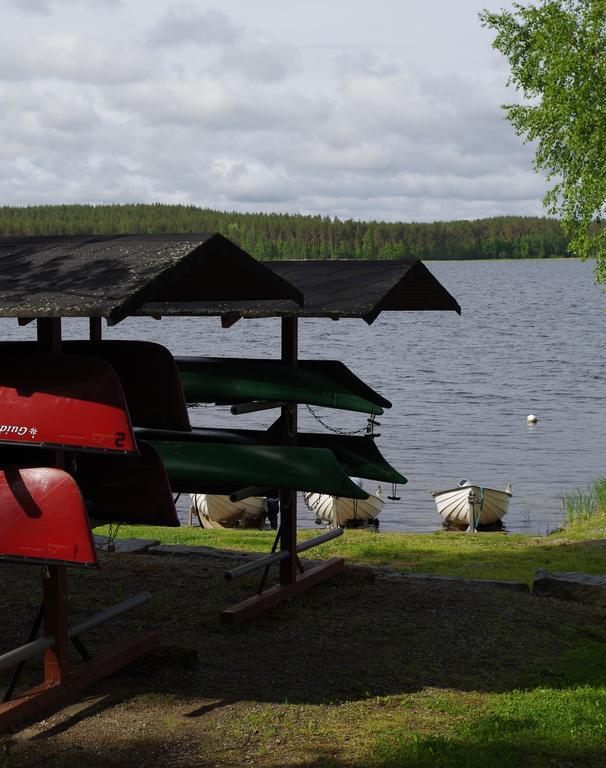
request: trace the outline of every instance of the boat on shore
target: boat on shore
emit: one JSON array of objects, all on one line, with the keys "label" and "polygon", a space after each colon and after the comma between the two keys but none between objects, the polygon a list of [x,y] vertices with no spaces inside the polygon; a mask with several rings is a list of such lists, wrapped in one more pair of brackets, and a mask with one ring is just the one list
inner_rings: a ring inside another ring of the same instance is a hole
[{"label": "boat on shore", "polygon": [[239,501],[231,501],[229,496],[225,495],[200,493],[191,495],[191,503],[189,513],[189,525],[191,526],[195,516],[202,527],[209,529],[233,528],[237,527],[246,528],[262,528],[267,512],[267,501],[266,497],[251,496]]},{"label": "boat on shore", "polygon": [[384,502],[381,486],[377,486],[375,493],[369,495],[367,499],[355,499],[310,492],[303,493],[303,497],[307,506],[316,516],[316,523],[327,525],[332,528],[341,527],[354,527],[371,526],[378,527],[378,516],[382,509]]},{"label": "boat on shore", "polygon": [[490,526],[499,523],[508,511],[509,502],[512,496],[510,485],[503,491],[474,484],[462,479],[455,488],[431,492],[436,503],[437,509],[445,525],[463,529],[475,530],[480,526]]}]

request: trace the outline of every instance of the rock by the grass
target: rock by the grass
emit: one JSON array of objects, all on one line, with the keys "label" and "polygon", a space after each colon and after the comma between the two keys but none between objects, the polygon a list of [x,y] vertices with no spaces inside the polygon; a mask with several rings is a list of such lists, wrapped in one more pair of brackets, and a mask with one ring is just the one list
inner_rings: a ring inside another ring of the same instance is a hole
[{"label": "rock by the grass", "polygon": [[422,581],[439,583],[442,582],[453,582],[472,585],[511,590],[521,592],[529,592],[528,583],[508,580],[472,579],[463,577],[417,572],[416,573],[396,571],[387,567],[376,566],[372,569],[388,581]]},{"label": "rock by the grass", "polygon": [[[146,550],[146,554],[153,555],[184,557],[205,559],[209,557],[226,560],[245,561],[252,561],[267,557],[270,553],[263,553],[221,549],[202,545],[172,545],[162,544],[157,546],[153,546]],[[317,564],[317,561],[310,560],[303,558],[299,558],[299,561],[304,568],[312,567]]]},{"label": "rock by the grass", "polygon": [[246,560],[250,560],[262,557],[262,554],[233,550],[226,550],[200,545],[176,545],[160,544],[158,541],[154,546],[150,547],[146,554],[155,555],[162,555],[184,557],[195,557],[199,558],[214,557],[223,559]]},{"label": "rock by the grass", "polygon": [[550,572],[544,569],[538,569],[535,574],[533,582],[533,594],[544,597],[551,597],[563,600],[574,601],[606,609],[606,576],[594,575],[576,572]]},{"label": "rock by the grass", "polygon": [[[160,542],[156,539],[128,538],[123,539],[114,539],[110,551],[129,554],[140,554],[145,553],[149,548],[157,546]],[[110,543],[110,538],[106,536],[94,535],[94,540],[95,548],[100,551],[108,551],[108,547]]]}]

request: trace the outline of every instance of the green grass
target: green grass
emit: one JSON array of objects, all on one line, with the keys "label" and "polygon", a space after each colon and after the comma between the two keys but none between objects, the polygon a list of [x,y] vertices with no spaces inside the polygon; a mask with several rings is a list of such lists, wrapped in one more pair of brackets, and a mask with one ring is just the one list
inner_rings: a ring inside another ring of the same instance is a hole
[{"label": "green grass", "polygon": [[[531,661],[546,631],[540,621],[528,643],[528,658],[523,658],[511,683],[491,686],[481,682],[487,670],[477,669],[477,678],[470,659],[469,684],[454,679],[442,687],[432,681],[431,665],[422,664],[416,673],[426,684],[374,696],[369,694],[337,703],[327,701],[321,704],[266,701],[239,705],[238,717],[222,719],[216,735],[219,744],[232,744],[234,750],[223,758],[236,761],[244,754],[252,764],[270,768],[280,765],[305,765],[309,768],[482,768],[511,768],[512,764],[537,768],[603,768],[606,764],[606,633],[600,614],[587,615],[573,632],[556,624],[556,632],[569,639],[566,651],[538,664]],[[567,520],[566,528],[549,536],[450,533],[416,534],[347,531],[340,538],[305,554],[314,557],[344,556],[350,563],[387,567],[407,572],[421,572],[477,578],[531,581],[536,568],[606,574],[606,480],[591,487],[591,506],[583,497]],[[118,536],[156,538],[165,543],[200,545],[237,550],[269,551],[274,534],[268,531],[207,531],[196,527],[175,529],[121,526]],[[283,609],[281,621],[302,629],[312,608],[303,601]],[[384,658],[383,666],[408,664],[413,674],[416,662],[404,645],[396,658]],[[474,644],[475,625],[452,653],[464,653],[468,640]],[[270,632],[270,621],[258,624],[259,631]],[[299,531],[301,540],[318,534],[313,531]],[[513,639],[503,636],[504,653]],[[318,660],[319,675],[327,660]],[[360,660],[360,671],[369,660]]]},{"label": "green grass", "polygon": [[546,766],[603,766],[606,737],[606,721],[603,715],[606,704],[606,689],[584,686],[571,690],[561,691],[539,688],[532,691],[516,691],[495,696],[484,696],[470,705],[465,696],[455,696],[458,706],[455,719],[448,715],[445,733],[440,733],[436,724],[425,732],[411,732],[406,726],[386,729],[376,735],[376,742],[369,758],[369,765],[384,768],[461,768],[488,766],[495,768],[510,768],[512,764],[535,767]]},{"label": "green grass", "polygon": [[586,490],[578,489],[562,496],[562,501],[565,523],[567,527],[574,527],[581,523],[606,515],[606,478],[603,478],[590,485]]},{"label": "green grass", "polygon": [[379,728],[368,762],[369,766],[385,768],[472,768],[483,766],[502,768],[518,765],[540,768],[544,766],[589,768],[605,766],[606,760],[606,643],[587,642],[560,658],[550,670],[550,686],[545,685],[545,677],[537,670],[528,677],[528,687],[496,694],[472,694],[455,691],[426,691],[415,696],[416,701],[406,703],[409,708],[420,707],[437,715],[427,720],[423,729],[412,731],[404,725]]},{"label": "green grass", "polygon": [[[130,634],[140,627],[159,626],[167,645],[199,649],[200,669],[183,671],[173,667],[114,678],[103,684],[124,699],[116,708],[27,743],[27,750],[0,737],[0,768],[29,768],[33,764],[117,768],[137,758],[142,765],[180,765],[333,768],[506,768],[603,768],[606,764],[606,631],[602,616],[586,608],[502,590],[488,590],[478,606],[457,598],[430,596],[431,588],[388,580],[367,581],[351,571],[261,619],[233,628],[220,625],[218,608],[249,596],[254,584],[226,583],[221,571],[189,558],[105,556],[101,570],[74,573],[70,581],[72,609],[78,616],[146,588],[154,594],[153,602],[123,618],[127,628],[108,624],[105,631]],[[311,553],[323,557],[342,554],[351,562],[412,571],[485,578],[530,579],[536,567],[606,573],[606,514],[597,514],[548,537],[480,533],[395,534],[352,531]],[[215,531],[121,526],[118,535],[154,538],[173,543],[268,551],[274,534],[264,531]],[[29,595],[39,575],[6,568],[3,599],[6,615]],[[300,539],[314,535],[314,531],[300,531]]]},{"label": "green grass", "polygon": [[[582,571],[595,574],[606,573],[606,546],[602,546],[602,539],[606,540],[606,514],[602,513],[582,520],[564,530],[546,537],[513,534],[489,533],[474,534],[447,532],[428,534],[384,533],[377,534],[356,530],[346,531],[342,537],[305,553],[307,557],[325,558],[342,555],[351,563],[373,566],[385,566],[408,572],[421,572],[481,579],[512,580],[530,582],[536,569],[543,568],[553,571]],[[245,551],[269,552],[274,535],[271,531],[205,530],[199,527],[165,528],[123,525],[119,528],[118,537],[137,537],[158,539],[165,544],[199,545]],[[299,540],[315,536],[317,531],[299,531]],[[107,533],[107,529],[97,529],[99,533]]]}]

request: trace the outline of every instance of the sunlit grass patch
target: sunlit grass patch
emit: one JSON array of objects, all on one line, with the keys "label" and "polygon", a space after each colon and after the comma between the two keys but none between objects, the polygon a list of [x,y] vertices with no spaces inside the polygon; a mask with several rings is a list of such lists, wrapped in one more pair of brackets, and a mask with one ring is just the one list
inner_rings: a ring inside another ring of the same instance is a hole
[{"label": "sunlit grass patch", "polygon": [[[477,579],[492,579],[531,582],[536,570],[542,568],[553,571],[581,571],[598,574],[606,572],[606,546],[600,546],[599,538],[606,539],[606,514],[586,519],[552,536],[492,533],[475,534],[444,532],[431,534],[382,532],[378,534],[349,529],[339,538],[305,553],[305,557],[321,559],[338,556],[344,557],[349,563],[374,567],[387,567],[401,572],[426,573]],[[252,552],[269,552],[275,536],[274,531],[240,530],[206,530],[199,527],[168,528],[124,525],[118,529],[119,538],[135,537],[157,539],[164,544],[191,545]],[[318,531],[302,530],[298,532],[299,541],[318,535]],[[96,529],[100,533],[107,533],[107,529]]]},{"label": "sunlit grass patch", "polygon": [[[603,715],[606,705],[606,689],[586,686],[561,690],[548,688],[484,695],[479,706],[477,702],[470,703],[464,695],[453,697],[458,705],[455,719],[451,713],[452,703],[443,713],[443,726],[447,731],[441,733],[437,723],[426,723],[424,728],[413,732],[408,728],[390,727],[378,733],[368,760],[369,765],[384,768],[477,768],[483,767],[509,768],[513,765],[536,766],[582,765],[586,768],[603,765],[606,736],[606,720]],[[432,705],[431,709],[437,713],[442,709]]]}]

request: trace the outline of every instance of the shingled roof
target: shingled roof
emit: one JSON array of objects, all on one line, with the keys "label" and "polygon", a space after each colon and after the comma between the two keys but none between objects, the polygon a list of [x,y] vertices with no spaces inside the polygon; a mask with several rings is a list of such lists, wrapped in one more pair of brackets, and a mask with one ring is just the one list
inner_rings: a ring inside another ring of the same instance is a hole
[{"label": "shingled roof", "polygon": [[141,309],[141,314],[170,315],[220,315],[233,318],[242,317],[325,317],[335,319],[349,317],[362,318],[370,325],[382,311],[408,311],[453,310],[460,314],[460,306],[452,296],[420,261],[394,260],[375,261],[331,260],[260,262],[304,294],[304,303],[301,307],[290,301],[207,301],[183,302],[179,306],[169,303],[148,303]]},{"label": "shingled roof", "polygon": [[302,293],[274,272],[263,266],[230,241],[218,234],[154,235],[51,237],[17,237],[0,239],[0,317],[46,318],[53,317],[106,317],[111,324],[117,322],[149,302],[163,302],[175,308],[183,301],[210,301],[285,300],[297,307],[303,300]]}]

